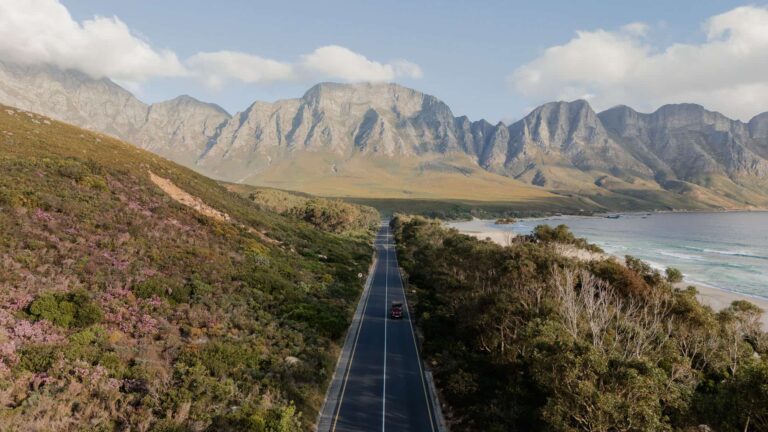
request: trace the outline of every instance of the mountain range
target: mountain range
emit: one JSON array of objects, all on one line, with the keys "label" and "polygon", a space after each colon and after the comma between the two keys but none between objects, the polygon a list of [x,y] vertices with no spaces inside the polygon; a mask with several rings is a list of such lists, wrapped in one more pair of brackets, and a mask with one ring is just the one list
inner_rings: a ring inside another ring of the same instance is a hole
[{"label": "mountain range", "polygon": [[23,66],[0,62],[0,102],[115,136],[215,178],[226,181],[269,186],[326,195],[366,197],[502,200],[578,199],[584,207],[618,209],[737,208],[768,208],[768,112],[756,116],[746,124],[693,104],[666,105],[647,115],[623,105],[598,113],[585,100],[543,104],[511,125],[458,117],[438,98],[395,84],[344,84],[324,83],[313,86],[301,98],[255,103],[233,116],[220,107],[185,96],[148,106],[109,79],[95,79],[76,71],[66,71],[49,66]]}]

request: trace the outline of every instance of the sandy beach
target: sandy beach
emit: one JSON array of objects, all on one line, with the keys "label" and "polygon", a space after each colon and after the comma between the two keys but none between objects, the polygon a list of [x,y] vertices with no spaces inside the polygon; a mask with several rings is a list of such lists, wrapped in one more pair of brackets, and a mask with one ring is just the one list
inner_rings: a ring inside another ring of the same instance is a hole
[{"label": "sandy beach", "polygon": [[458,230],[463,234],[469,235],[477,238],[481,240],[489,239],[494,242],[503,246],[508,246],[510,242],[516,235],[510,232],[492,231],[482,232],[476,231],[472,231]]},{"label": "sandy beach", "polygon": [[[690,283],[682,282],[676,286],[682,289],[688,286],[695,286],[699,293],[698,298],[702,303],[712,307],[713,310],[718,311],[727,308],[733,301],[742,300],[748,301],[758,306],[764,311],[768,311],[768,299],[764,299],[745,295],[723,290]],[[768,313],[764,312],[761,320],[764,330],[768,330]]]},{"label": "sandy beach", "polygon": [[[698,298],[702,303],[709,306],[715,311],[719,311],[728,307],[733,301],[742,300],[748,301],[756,305],[765,311],[768,311],[768,299],[764,299],[745,295],[710,287],[684,281],[676,285],[677,288],[683,289],[689,286],[695,286],[699,293]],[[459,230],[464,234],[472,236],[482,240],[489,239],[498,244],[505,246],[509,244],[514,235],[508,232],[492,231],[469,231]],[[587,251],[580,250],[576,251],[569,249],[561,251],[564,255],[582,260],[599,259],[598,254],[594,254]],[[764,329],[768,329],[768,313],[764,313],[761,320]]]}]

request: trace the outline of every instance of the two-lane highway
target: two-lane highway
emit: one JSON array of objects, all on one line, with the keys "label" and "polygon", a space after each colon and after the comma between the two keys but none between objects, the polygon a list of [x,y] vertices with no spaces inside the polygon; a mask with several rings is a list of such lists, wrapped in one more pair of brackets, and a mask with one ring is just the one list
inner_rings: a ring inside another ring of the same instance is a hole
[{"label": "two-lane highway", "polygon": [[[432,432],[437,431],[433,407],[424,376],[415,336],[408,309],[393,242],[389,227],[384,223],[377,236],[376,245],[378,258],[367,297],[363,298],[363,308],[358,330],[353,340],[348,364],[341,378],[339,393],[332,406],[327,409],[333,414],[328,428],[335,432],[407,431]],[[393,301],[404,301],[403,319],[390,319],[390,306]]]}]

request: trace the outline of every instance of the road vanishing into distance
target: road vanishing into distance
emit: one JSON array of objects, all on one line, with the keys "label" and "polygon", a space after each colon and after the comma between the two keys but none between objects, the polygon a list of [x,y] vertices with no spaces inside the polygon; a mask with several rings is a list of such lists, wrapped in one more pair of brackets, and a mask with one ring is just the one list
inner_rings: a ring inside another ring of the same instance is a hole
[{"label": "road vanishing into distance", "polygon": [[[392,236],[388,225],[383,224],[376,237],[377,262],[374,269],[368,294],[361,299],[362,313],[358,322],[353,322],[349,337],[354,336],[346,346],[349,361],[345,369],[337,370],[337,396],[325,406],[326,419],[318,424],[321,431],[346,432],[390,431],[395,432],[437,432],[436,419],[418,350],[413,326],[408,309]],[[390,319],[390,306],[393,301],[402,301],[404,305],[402,319]],[[353,332],[355,324],[360,324],[357,333]]]}]

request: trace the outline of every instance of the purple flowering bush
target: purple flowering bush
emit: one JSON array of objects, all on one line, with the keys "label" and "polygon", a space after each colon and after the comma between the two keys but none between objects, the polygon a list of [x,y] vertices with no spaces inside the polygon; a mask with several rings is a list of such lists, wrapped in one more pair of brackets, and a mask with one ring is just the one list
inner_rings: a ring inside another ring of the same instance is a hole
[{"label": "purple flowering bush", "polygon": [[[261,431],[283,425],[289,430],[304,430],[313,422],[332,371],[336,353],[361,287],[356,274],[368,270],[371,234],[352,237],[324,232],[264,209],[226,189],[215,182],[125,143],[57,122],[41,123],[1,110],[0,129],[14,132],[0,138],[0,430],[82,430],[82,424],[93,430],[204,430],[212,425],[222,429],[248,424]],[[150,180],[150,170],[232,218],[228,221],[213,220],[173,200]],[[296,357],[301,361],[286,363],[286,357]]]}]

